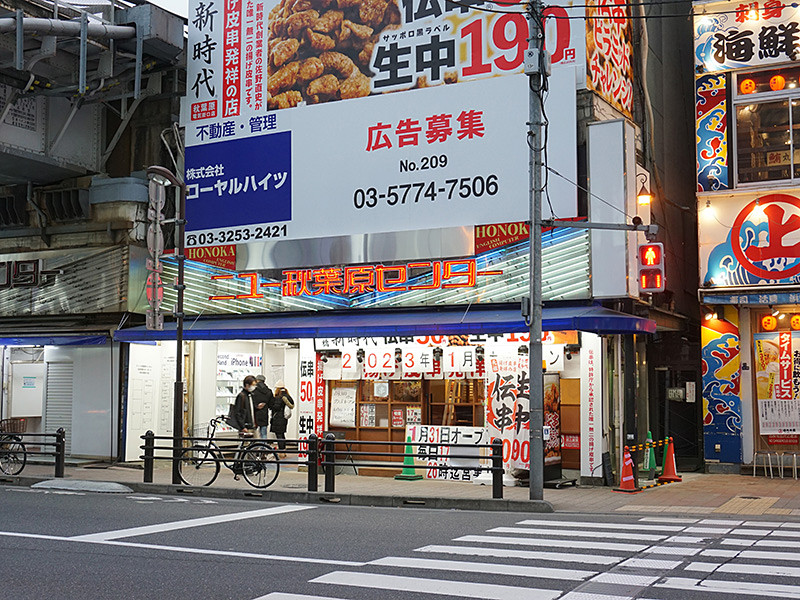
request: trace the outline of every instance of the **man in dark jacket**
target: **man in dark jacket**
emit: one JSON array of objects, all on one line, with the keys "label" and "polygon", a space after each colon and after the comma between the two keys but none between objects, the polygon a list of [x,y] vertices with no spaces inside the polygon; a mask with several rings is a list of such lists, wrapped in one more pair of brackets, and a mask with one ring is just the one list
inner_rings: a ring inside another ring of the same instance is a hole
[{"label": "man in dark jacket", "polygon": [[264,375],[260,374],[256,376],[256,388],[252,394],[255,411],[255,418],[259,433],[260,439],[266,439],[268,428],[270,421],[270,409],[273,399],[273,392],[266,384]]},{"label": "man in dark jacket", "polygon": [[255,408],[252,395],[256,388],[256,380],[253,376],[249,375],[244,378],[242,390],[240,391],[235,400],[233,415],[235,419],[229,424],[233,427],[240,430],[245,435],[249,433],[255,426]]}]

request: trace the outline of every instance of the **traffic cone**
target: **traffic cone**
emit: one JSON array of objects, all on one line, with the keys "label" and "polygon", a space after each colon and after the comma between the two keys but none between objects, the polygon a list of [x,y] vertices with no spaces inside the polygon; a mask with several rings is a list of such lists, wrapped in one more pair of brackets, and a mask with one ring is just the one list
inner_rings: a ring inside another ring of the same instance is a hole
[{"label": "traffic cone", "polygon": [[623,465],[620,486],[619,488],[614,488],[613,491],[617,492],[636,493],[643,491],[638,487],[638,483],[635,479],[633,471],[633,462],[629,452],[628,446],[624,446]]},{"label": "traffic cone", "polygon": [[668,439],[668,444],[666,458],[664,463],[662,475],[658,479],[658,483],[673,482],[681,482],[682,478],[677,475],[674,451],[673,440],[670,436]]},{"label": "traffic cone", "polygon": [[412,456],[413,450],[411,444],[411,438],[410,435],[407,439],[407,443],[405,447],[404,467],[402,470],[401,474],[395,475],[395,479],[399,480],[412,481],[422,479],[422,475],[416,473],[416,469],[414,467],[414,457]]},{"label": "traffic cone", "polygon": [[651,431],[648,430],[646,442],[646,447],[644,453],[644,459],[642,465],[642,471],[649,471],[648,479],[652,481],[655,477],[656,464],[655,455],[655,448],[653,447],[653,443]]}]

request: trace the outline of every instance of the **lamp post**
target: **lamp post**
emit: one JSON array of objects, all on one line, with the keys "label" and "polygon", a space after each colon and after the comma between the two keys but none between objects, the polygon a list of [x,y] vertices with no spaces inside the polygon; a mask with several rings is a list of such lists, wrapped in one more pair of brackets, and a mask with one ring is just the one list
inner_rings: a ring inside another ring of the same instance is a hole
[{"label": "lamp post", "polygon": [[174,288],[177,293],[177,300],[174,315],[176,319],[176,372],[174,385],[173,408],[173,443],[172,484],[180,484],[179,461],[183,430],[183,391],[184,387],[183,376],[183,323],[184,319],[183,306],[185,285],[184,280],[184,261],[186,188],[184,183],[169,170],[160,166],[152,166],[147,169],[147,176],[156,183],[166,187],[171,185],[179,188],[179,198],[174,220],[175,224],[175,257],[177,261],[178,271],[177,279]]}]

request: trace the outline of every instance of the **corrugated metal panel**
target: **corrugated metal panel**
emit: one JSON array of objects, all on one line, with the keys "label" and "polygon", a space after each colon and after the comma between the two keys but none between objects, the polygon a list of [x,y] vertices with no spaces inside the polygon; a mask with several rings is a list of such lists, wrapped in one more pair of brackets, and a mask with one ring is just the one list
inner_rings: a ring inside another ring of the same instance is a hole
[{"label": "corrugated metal panel", "polygon": [[72,431],[73,377],[74,376],[73,363],[69,362],[59,363],[47,362],[47,372],[45,414],[45,431],[51,433],[60,428],[64,428],[66,435],[66,454],[71,455]]},{"label": "corrugated metal panel", "polygon": [[126,246],[116,247],[87,251],[76,251],[47,252],[0,256],[0,260],[21,260],[42,258],[46,270],[62,269],[62,274],[47,276],[44,286],[36,288],[26,288],[22,287],[0,290],[0,312],[3,316],[83,314],[106,312],[120,312],[127,295],[128,269],[129,260]]},{"label": "corrugated metal panel", "polygon": [[[484,253],[477,257],[479,270],[503,270],[502,276],[479,277],[476,286],[472,288],[425,290],[397,293],[370,293],[349,297],[330,295],[283,297],[276,288],[260,288],[262,298],[216,301],[209,300],[210,295],[250,294],[249,280],[244,279],[211,280],[211,276],[232,273],[223,269],[187,260],[185,275],[186,285],[184,302],[186,314],[246,314],[271,312],[317,310],[340,308],[377,308],[480,304],[516,302],[529,294],[529,246],[526,241],[515,245]],[[563,229],[546,232],[543,236],[543,299],[547,301],[588,299],[590,295],[589,232],[585,230]],[[170,258],[164,261],[164,311],[169,313],[175,302],[175,292],[167,282],[173,281],[177,273],[175,264]],[[131,290],[131,297],[141,297],[136,312],[143,312],[146,308],[143,291]],[[420,278],[417,283],[426,283],[426,276]],[[263,281],[276,281],[265,277]]]}]

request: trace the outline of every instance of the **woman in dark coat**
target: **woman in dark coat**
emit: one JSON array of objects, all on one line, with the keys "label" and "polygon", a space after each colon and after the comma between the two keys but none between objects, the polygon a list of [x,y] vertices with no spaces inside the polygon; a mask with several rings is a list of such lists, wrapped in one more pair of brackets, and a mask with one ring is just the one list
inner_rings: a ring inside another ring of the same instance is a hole
[{"label": "woman in dark coat", "polygon": [[[281,380],[276,383],[273,393],[273,399],[271,407],[271,414],[270,431],[274,433],[278,441],[278,446],[281,451],[285,450],[286,446],[285,437],[288,421],[286,414],[286,408],[294,409],[294,402],[285,387],[284,382]],[[285,458],[285,453],[281,453],[281,458]]]}]

